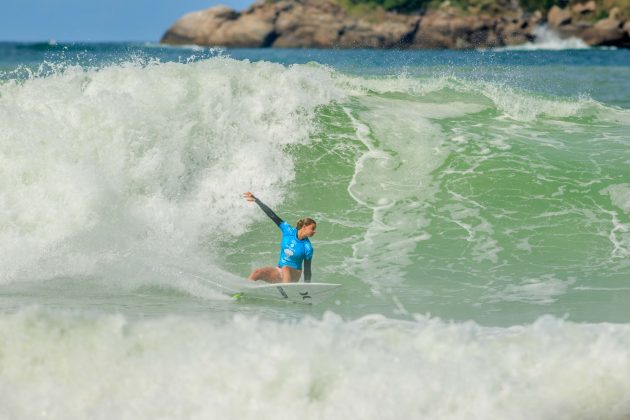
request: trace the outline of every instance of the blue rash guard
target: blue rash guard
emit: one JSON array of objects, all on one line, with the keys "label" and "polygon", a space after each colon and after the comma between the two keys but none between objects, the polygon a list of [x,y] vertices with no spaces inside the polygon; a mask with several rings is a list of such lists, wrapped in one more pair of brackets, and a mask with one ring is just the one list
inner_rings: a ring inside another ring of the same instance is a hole
[{"label": "blue rash guard", "polygon": [[278,267],[288,266],[298,270],[302,270],[302,264],[304,260],[311,260],[313,255],[313,248],[308,238],[301,240],[297,238],[297,229],[293,227],[286,222],[282,221],[278,226],[282,232],[282,237],[280,255],[278,263]]},{"label": "blue rash guard", "polygon": [[302,270],[302,265],[304,262],[304,282],[311,282],[311,262],[313,254],[313,248],[308,238],[301,240],[297,238],[297,229],[291,226],[274,213],[269,207],[262,203],[259,199],[254,197],[256,203],[274,222],[282,231],[282,238],[280,256],[278,263],[278,267],[288,266],[298,270]]}]

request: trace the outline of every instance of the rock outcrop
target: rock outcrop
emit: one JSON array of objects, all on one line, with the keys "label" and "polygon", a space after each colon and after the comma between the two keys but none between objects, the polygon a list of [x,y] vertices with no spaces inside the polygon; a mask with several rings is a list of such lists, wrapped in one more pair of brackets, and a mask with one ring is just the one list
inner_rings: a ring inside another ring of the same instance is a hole
[{"label": "rock outcrop", "polygon": [[607,19],[597,21],[594,25],[580,18],[594,14],[596,7],[593,1],[564,9],[554,6],[545,17],[539,12],[525,14],[514,0],[501,1],[502,14],[491,14],[479,12],[464,14],[445,3],[442,8],[415,15],[376,11],[367,16],[353,16],[335,0],[287,0],[273,1],[260,0],[241,13],[223,6],[219,6],[185,15],[166,31],[160,42],[168,44],[194,44],[208,46],[243,47],[326,48],[417,48],[460,49],[483,48],[516,45],[534,40],[536,27],[545,22],[563,37],[578,36],[590,45],[612,45],[624,47],[630,47],[629,22],[619,19],[611,13]]},{"label": "rock outcrop", "polygon": [[571,8],[562,9],[557,6],[553,6],[549,11],[547,17],[547,21],[549,26],[562,37],[576,37],[580,38],[587,44],[591,46],[612,46],[624,48],[630,48],[630,21],[625,21],[619,18],[619,9],[613,7],[608,13],[608,18],[593,21],[592,15],[596,13],[596,5],[593,0],[583,4],[576,4]]}]

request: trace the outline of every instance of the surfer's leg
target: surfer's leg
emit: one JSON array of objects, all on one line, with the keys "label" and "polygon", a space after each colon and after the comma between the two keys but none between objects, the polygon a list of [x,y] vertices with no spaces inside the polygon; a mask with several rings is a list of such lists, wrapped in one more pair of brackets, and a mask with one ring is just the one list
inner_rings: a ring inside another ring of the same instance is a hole
[{"label": "surfer's leg", "polygon": [[293,268],[287,266],[283,266],[281,270],[281,282],[286,283],[294,282],[298,282],[300,278],[301,274],[301,270],[297,270]]},{"label": "surfer's leg", "polygon": [[262,280],[272,283],[281,282],[282,280],[282,274],[281,270],[277,267],[263,267],[255,270],[251,273],[248,279],[253,281]]}]

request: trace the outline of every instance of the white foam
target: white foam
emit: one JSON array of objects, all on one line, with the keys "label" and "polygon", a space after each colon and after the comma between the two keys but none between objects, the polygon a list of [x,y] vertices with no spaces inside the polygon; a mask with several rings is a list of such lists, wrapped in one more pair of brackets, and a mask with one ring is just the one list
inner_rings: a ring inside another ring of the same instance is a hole
[{"label": "white foam", "polygon": [[412,321],[395,321],[376,314],[350,322],[330,313],[321,318],[281,323],[240,316],[225,322],[212,322],[199,319],[172,317],[133,322],[121,316],[92,316],[48,313],[32,309],[0,317],[1,370],[0,379],[0,417],[17,420],[45,417],[51,419],[202,419],[206,418],[273,419],[331,419],[348,418],[377,419],[390,418],[463,419],[478,418],[523,419],[626,418],[630,413],[627,392],[630,387],[630,325],[577,324],[545,316],[531,325],[489,329],[471,322],[449,323],[419,315]]},{"label": "white foam", "polygon": [[[588,97],[582,97],[574,99],[550,98],[517,89],[505,83],[495,82],[473,81],[445,75],[426,79],[403,77],[379,79],[349,78],[344,79],[344,86],[357,95],[373,92],[384,94],[394,92],[407,93],[417,97],[423,97],[439,91],[454,91],[461,95],[460,100],[445,104],[433,103],[423,111],[428,112],[427,117],[431,117],[435,110],[437,118],[450,116],[442,113],[452,110],[456,115],[461,106],[476,107],[477,113],[488,107],[490,103],[503,112],[505,117],[519,121],[532,121],[540,117],[555,118],[564,118],[583,114],[587,112],[593,112],[608,120],[615,117],[615,122],[628,120],[628,110],[619,110],[599,103]],[[473,102],[465,103],[461,101],[470,101],[472,93]]]},{"label": "white foam", "polygon": [[503,249],[493,237],[495,230],[491,223],[481,214],[480,207],[477,203],[472,202],[460,196],[456,197],[457,202],[443,206],[441,210],[449,214],[448,220],[456,224],[466,231],[466,236],[465,240],[471,243],[471,255],[474,261],[478,263],[485,261],[497,263],[499,259],[498,255]]},{"label": "white foam", "polygon": [[[583,94],[577,98],[561,98],[547,97],[515,88],[506,83],[499,82],[473,81],[446,74],[425,78],[416,78],[403,74],[396,77],[380,78],[366,78],[337,76],[339,85],[349,94],[353,94],[358,96],[375,93],[380,94],[402,93],[409,94],[416,98],[430,97],[434,94],[439,97],[439,92],[457,92],[459,101],[451,101],[447,103],[432,103],[424,109],[430,118],[434,109],[438,117],[448,118],[447,110],[457,113],[461,106],[476,107],[478,113],[492,104],[502,112],[504,118],[527,122],[543,117],[550,123],[555,119],[575,116],[592,115],[604,121],[611,121],[615,123],[626,124],[630,121],[630,114],[628,110],[615,108],[598,102]],[[556,121],[558,125],[563,125],[566,131],[580,128],[574,124],[562,121]]]},{"label": "white foam", "polygon": [[503,112],[506,117],[519,121],[532,121],[540,117],[557,118],[564,118],[577,115],[589,106],[595,103],[589,99],[571,100],[550,99],[518,91],[508,86],[492,83],[481,83],[479,86],[479,92],[489,98],[499,110]]},{"label": "white foam", "polygon": [[[621,222],[617,210],[608,210],[600,207],[601,211],[609,216],[611,221],[611,229],[607,236],[613,247],[611,254],[611,258],[627,258],[630,254],[630,224]],[[609,196],[612,204],[626,214],[630,214],[630,184],[614,184],[600,190],[600,194]]]},{"label": "white foam", "polygon": [[395,77],[385,77],[373,78],[342,76],[338,75],[339,82],[347,91],[357,95],[363,95],[373,93],[384,94],[394,92],[401,92],[410,93],[416,96],[422,96],[445,89],[448,89],[458,85],[457,81],[452,78],[447,76],[443,76],[426,79],[421,79],[410,77],[406,74],[401,74]]},{"label": "white foam", "polygon": [[560,35],[546,25],[539,25],[534,31],[535,40],[524,44],[506,47],[501,49],[508,50],[563,50],[586,49],[590,48],[582,39],[575,37],[561,38]]},{"label": "white foam", "polygon": [[520,240],[519,241],[516,245],[516,249],[531,253],[533,249],[532,245],[529,242],[530,238],[528,237],[529,238],[524,238]]},{"label": "white foam", "polygon": [[[242,191],[254,190],[271,205],[281,202],[287,184],[294,178],[293,157],[284,150],[287,145],[306,143],[313,126],[312,119],[315,108],[343,96],[331,78],[331,70],[318,66],[285,66],[217,58],[189,64],[127,63],[95,70],[68,67],[45,77],[34,77],[22,83],[8,83],[0,86],[0,161],[3,170],[0,179],[0,283],[19,278],[50,276],[50,266],[56,267],[57,275],[72,274],[82,269],[89,275],[95,265],[153,252],[184,259],[204,242],[242,233],[253,218],[264,217],[239,196]],[[70,261],[84,261],[70,270]],[[56,264],[46,264],[45,259],[54,259]]]},{"label": "white foam", "polygon": [[536,304],[550,304],[556,301],[558,297],[566,294],[575,282],[575,278],[569,278],[566,280],[562,280],[553,275],[543,275],[535,278],[529,278],[522,280],[520,284],[510,283],[496,287],[493,291],[487,294],[486,299],[490,302],[501,302],[505,301],[512,302],[522,302]]},{"label": "white foam", "polygon": [[619,184],[611,185],[601,190],[600,194],[609,196],[613,204],[627,214],[630,214],[630,184]]},{"label": "white foam", "polygon": [[430,239],[430,235],[425,230],[428,223],[419,210],[436,189],[431,186],[430,173],[441,164],[447,155],[448,149],[444,144],[446,138],[430,119],[441,119],[478,112],[485,107],[479,105],[459,103],[442,104],[414,102],[368,96],[360,98],[361,105],[365,109],[355,114],[346,109],[355,126],[357,137],[369,149],[357,161],[353,178],[348,188],[350,195],[359,203],[373,210],[373,219],[366,231],[363,240],[353,245],[353,256],[357,270],[354,274],[373,284],[395,283],[402,280],[405,266],[410,263],[418,242]]}]

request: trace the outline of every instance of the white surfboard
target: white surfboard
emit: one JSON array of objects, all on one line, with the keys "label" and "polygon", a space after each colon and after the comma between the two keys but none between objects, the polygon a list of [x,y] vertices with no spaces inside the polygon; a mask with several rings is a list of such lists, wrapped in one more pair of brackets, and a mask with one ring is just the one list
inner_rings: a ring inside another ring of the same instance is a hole
[{"label": "white surfboard", "polygon": [[302,304],[317,304],[329,298],[336,293],[341,286],[340,284],[320,283],[277,283],[273,284],[260,281],[250,285],[244,286],[233,296],[238,297],[285,301]]}]

